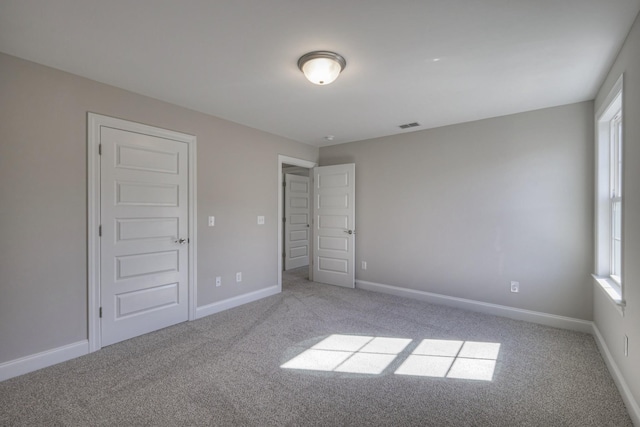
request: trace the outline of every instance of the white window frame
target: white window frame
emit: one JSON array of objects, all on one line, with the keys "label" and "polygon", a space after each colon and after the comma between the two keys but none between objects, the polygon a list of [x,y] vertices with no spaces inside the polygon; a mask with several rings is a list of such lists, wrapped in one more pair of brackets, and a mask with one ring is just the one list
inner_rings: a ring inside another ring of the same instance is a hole
[{"label": "white window frame", "polygon": [[[622,109],[618,114],[610,120],[610,167],[609,171],[610,179],[610,213],[611,217],[610,224],[610,277],[619,285],[621,285],[621,258],[622,252],[621,237],[616,239],[616,211],[621,215],[622,195],[622,134]],[[620,251],[616,253],[615,246],[617,241],[620,241]],[[621,227],[621,220],[618,226]]]},{"label": "white window frame", "polygon": [[[595,121],[596,148],[595,165],[596,176],[595,203],[595,271],[593,275],[598,285],[619,309],[620,313],[624,315],[624,282],[623,278],[622,241],[618,252],[614,251],[616,241],[614,232],[615,210],[619,208],[621,217],[620,222],[621,230],[624,223],[622,216],[623,196],[623,142],[622,137],[624,125],[623,96],[623,76],[620,76],[596,114]],[[622,229],[620,235],[621,239],[623,235]]]}]

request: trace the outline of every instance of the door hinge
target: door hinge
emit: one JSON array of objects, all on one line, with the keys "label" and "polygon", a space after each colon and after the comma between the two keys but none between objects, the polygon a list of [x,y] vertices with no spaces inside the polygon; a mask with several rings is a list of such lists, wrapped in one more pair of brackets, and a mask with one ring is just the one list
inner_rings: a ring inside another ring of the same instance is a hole
[{"label": "door hinge", "polygon": [[286,187],[286,182],[283,182],[282,186],[283,184],[283,187]]},{"label": "door hinge", "polygon": [[103,226],[99,225],[99,231],[98,229],[99,233],[99,237],[103,236],[102,235],[102,227]]},{"label": "door hinge", "polygon": [[99,310],[99,318],[102,318],[102,307],[100,307]]},{"label": "door hinge", "polygon": [[102,155],[102,148],[101,150],[102,145],[100,143],[98,146],[98,154],[101,155]]},{"label": "door hinge", "polygon": [[286,217],[284,218],[283,219],[283,223],[287,222],[286,221]]}]

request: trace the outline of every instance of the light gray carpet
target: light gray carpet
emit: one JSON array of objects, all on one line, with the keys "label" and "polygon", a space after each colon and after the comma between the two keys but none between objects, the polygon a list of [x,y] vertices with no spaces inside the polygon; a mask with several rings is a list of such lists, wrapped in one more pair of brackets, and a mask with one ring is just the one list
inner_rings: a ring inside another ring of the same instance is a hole
[{"label": "light gray carpet", "polygon": [[[350,290],[307,282],[304,269],[285,275],[281,294],[196,321],[182,324],[104,348],[99,352],[0,383],[0,426],[185,426],[190,425],[251,426],[345,425],[434,426],[631,426],[632,422],[591,336],[362,290]],[[287,362],[333,334],[412,339],[411,343],[379,374],[362,374],[280,368]],[[424,339],[500,343],[492,381],[394,374]]]}]

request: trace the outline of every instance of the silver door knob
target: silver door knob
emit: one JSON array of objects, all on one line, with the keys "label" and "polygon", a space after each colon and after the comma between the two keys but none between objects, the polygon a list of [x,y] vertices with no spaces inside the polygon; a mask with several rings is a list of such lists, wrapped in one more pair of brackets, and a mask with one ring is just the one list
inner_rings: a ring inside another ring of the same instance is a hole
[{"label": "silver door knob", "polygon": [[353,230],[344,230],[344,232],[351,235],[355,233],[354,232]]},{"label": "silver door knob", "polygon": [[177,243],[183,245],[187,243],[188,241],[188,239],[181,238],[179,239],[174,241],[174,243]]}]

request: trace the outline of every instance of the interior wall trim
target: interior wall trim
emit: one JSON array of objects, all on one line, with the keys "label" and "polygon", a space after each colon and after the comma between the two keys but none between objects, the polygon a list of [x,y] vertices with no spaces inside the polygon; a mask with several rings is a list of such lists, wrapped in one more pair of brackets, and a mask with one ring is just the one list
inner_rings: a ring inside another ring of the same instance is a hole
[{"label": "interior wall trim", "polygon": [[390,294],[458,308],[530,322],[548,326],[577,331],[591,334],[593,322],[589,321],[534,311],[515,308],[506,306],[450,296],[377,283],[359,280],[356,280],[356,288]]},{"label": "interior wall trim", "polygon": [[262,289],[209,304],[196,309],[196,319],[198,319],[220,312],[262,299],[282,292],[279,286],[275,285]]},{"label": "interior wall trim", "polygon": [[81,341],[38,353],[9,361],[0,364],[0,381],[2,381],[25,374],[63,362],[85,355],[89,353],[89,345],[88,340]]},{"label": "interior wall trim", "polygon": [[629,387],[626,382],[622,373],[618,367],[603,337],[595,323],[594,322],[592,329],[593,336],[608,369],[619,391],[631,418],[635,426],[640,426],[640,406],[634,397]]}]

